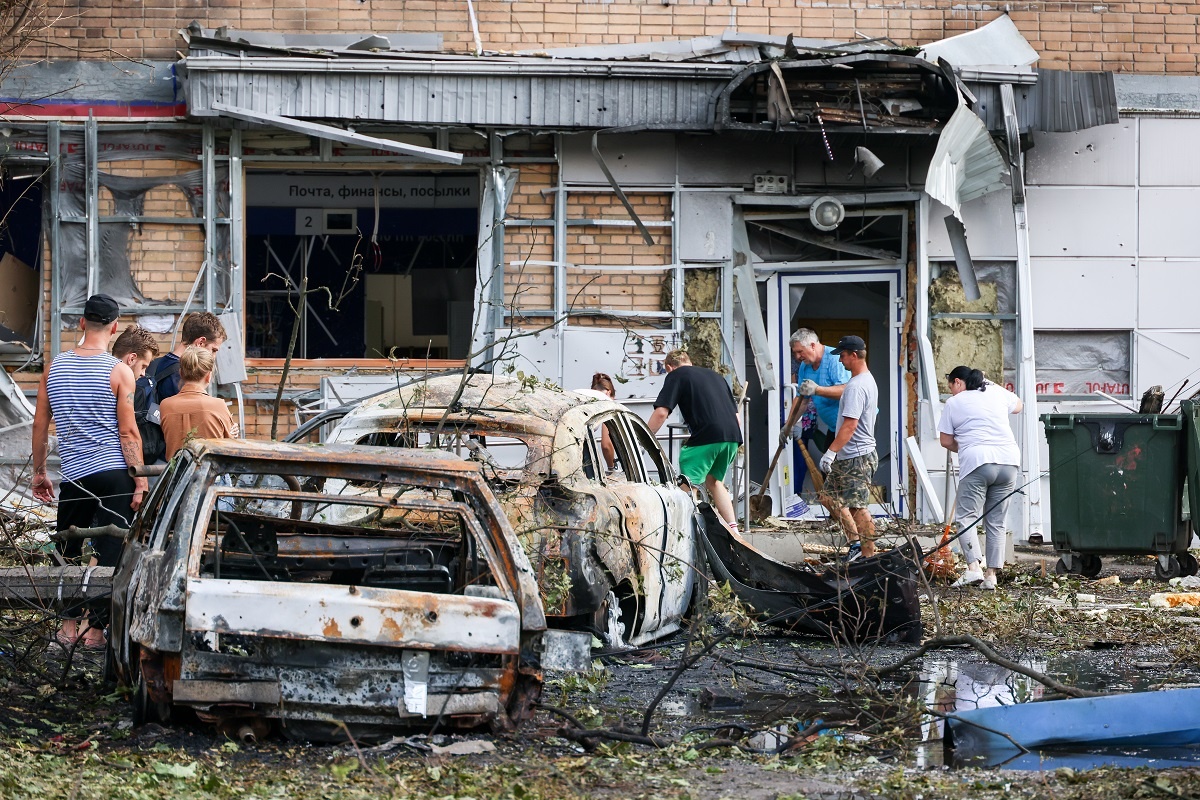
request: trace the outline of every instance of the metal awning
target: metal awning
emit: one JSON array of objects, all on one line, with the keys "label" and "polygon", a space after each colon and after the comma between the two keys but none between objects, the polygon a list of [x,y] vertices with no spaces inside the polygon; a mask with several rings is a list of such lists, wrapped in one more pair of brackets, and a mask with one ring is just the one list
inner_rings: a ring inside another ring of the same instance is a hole
[{"label": "metal awning", "polygon": [[667,130],[711,130],[716,98],[741,65],[719,64],[571,61],[513,57],[462,60],[431,57],[318,59],[297,57],[193,55],[178,64],[189,115],[197,117],[220,116],[215,104],[239,108],[261,119],[266,113],[295,120],[351,120],[361,123],[449,126],[482,126],[555,129],[652,126]]},{"label": "metal awning", "polygon": [[456,165],[462,164],[463,157],[460,153],[423,147],[362,134],[328,125],[250,110],[217,102],[212,104],[212,110],[221,115],[246,122],[268,125],[281,129],[304,134],[361,147],[385,151],[413,157],[426,161]]}]

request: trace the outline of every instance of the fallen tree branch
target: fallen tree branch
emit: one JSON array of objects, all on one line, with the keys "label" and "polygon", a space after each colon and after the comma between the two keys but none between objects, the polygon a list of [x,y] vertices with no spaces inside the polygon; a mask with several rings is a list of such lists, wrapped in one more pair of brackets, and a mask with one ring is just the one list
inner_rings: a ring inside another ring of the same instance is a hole
[{"label": "fallen tree branch", "polygon": [[1015,746],[1024,754],[1032,752],[1007,733],[981,724],[972,720],[964,719],[958,715],[926,708],[925,713],[944,719],[956,721],[966,725],[972,726],[989,733],[1003,737]]},{"label": "fallen tree branch", "polygon": [[961,634],[952,636],[936,637],[925,642],[916,650],[892,665],[876,670],[877,677],[881,677],[894,673],[915,661],[930,651],[950,647],[968,645],[985,657],[990,662],[1032,679],[1056,692],[1075,698],[1107,696],[1112,693],[1087,690],[1065,684],[1049,676],[1004,657],[985,642],[970,634]]}]

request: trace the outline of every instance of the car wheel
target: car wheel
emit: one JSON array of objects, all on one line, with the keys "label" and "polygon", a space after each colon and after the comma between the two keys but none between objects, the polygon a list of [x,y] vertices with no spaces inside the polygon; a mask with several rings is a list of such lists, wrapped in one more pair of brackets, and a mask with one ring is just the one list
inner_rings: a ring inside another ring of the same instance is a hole
[{"label": "car wheel", "polygon": [[134,727],[139,727],[149,722],[166,723],[170,721],[171,709],[169,704],[155,701],[150,694],[145,677],[139,666],[132,701],[133,707],[132,714]]}]

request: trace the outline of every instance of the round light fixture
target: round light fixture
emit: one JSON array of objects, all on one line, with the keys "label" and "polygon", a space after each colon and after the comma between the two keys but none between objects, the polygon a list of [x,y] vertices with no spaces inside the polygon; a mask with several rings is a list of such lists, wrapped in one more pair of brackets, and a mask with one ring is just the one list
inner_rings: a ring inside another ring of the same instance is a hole
[{"label": "round light fixture", "polygon": [[816,199],[810,207],[809,216],[813,226],[822,231],[832,231],[842,222],[845,216],[845,211],[842,203],[832,196],[824,196]]}]

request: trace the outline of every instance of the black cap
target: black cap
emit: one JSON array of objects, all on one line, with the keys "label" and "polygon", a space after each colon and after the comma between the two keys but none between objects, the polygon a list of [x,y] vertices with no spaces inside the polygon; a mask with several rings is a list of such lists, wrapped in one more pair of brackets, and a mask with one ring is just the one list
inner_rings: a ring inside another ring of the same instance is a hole
[{"label": "black cap", "polygon": [[85,304],[83,317],[87,320],[102,324],[109,324],[118,318],[120,311],[118,304],[113,298],[105,294],[95,294],[88,298]]},{"label": "black cap", "polygon": [[836,347],[832,350],[832,354],[839,355],[844,351],[865,352],[866,348],[865,342],[861,337],[853,335],[842,336]]}]

